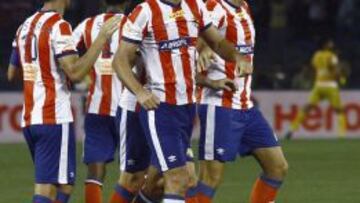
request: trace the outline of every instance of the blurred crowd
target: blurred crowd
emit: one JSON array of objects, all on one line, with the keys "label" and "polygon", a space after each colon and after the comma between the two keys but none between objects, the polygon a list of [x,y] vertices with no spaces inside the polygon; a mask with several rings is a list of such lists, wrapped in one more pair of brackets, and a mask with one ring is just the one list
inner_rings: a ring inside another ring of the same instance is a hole
[{"label": "blurred crowd", "polygon": [[[307,89],[310,83],[308,75],[312,72],[309,63],[312,53],[316,50],[318,41],[325,37],[330,37],[334,39],[337,45],[337,50],[343,65],[352,70],[346,88],[360,88],[360,81],[355,79],[360,65],[360,37],[360,12],[360,0],[248,0],[248,3],[251,5],[257,30],[257,46],[255,63],[256,69],[255,88],[260,89]],[[10,84],[6,82],[6,70],[9,56],[11,49],[11,42],[17,27],[26,17],[39,7],[35,0],[14,0],[0,2],[0,54],[1,58],[0,65],[0,90],[17,90],[21,89],[21,84]],[[72,9],[66,13],[65,18],[71,22],[74,26],[85,18],[96,14],[101,11],[103,4],[101,0],[72,0],[73,4]],[[305,73],[305,80],[301,79]]]}]

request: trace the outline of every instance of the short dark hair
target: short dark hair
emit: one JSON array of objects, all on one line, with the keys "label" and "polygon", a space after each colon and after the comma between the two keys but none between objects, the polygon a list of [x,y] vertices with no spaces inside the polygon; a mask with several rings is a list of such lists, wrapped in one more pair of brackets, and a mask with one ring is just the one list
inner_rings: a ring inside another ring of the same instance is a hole
[{"label": "short dark hair", "polygon": [[125,14],[127,15],[131,13],[137,5],[145,1],[143,0],[131,0],[131,1],[127,6],[126,11],[125,9]]},{"label": "short dark hair", "polygon": [[109,5],[117,5],[125,3],[127,0],[105,0],[106,4]]}]

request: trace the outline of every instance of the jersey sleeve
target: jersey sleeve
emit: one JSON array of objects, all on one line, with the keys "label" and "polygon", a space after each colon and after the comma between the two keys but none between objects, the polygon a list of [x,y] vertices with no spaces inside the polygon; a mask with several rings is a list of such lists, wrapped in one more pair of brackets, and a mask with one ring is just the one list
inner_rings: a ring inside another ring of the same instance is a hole
[{"label": "jersey sleeve", "polygon": [[220,4],[215,0],[208,0],[206,3],[206,9],[208,10],[208,14],[211,21],[213,25],[217,27],[219,29],[225,27],[226,15],[226,13]]},{"label": "jersey sleeve", "polygon": [[72,36],[73,38],[74,44],[75,44],[77,49],[80,54],[81,55],[86,52],[85,38],[85,34],[86,24],[89,19],[87,19],[81,23],[77,26],[73,32]]},{"label": "jersey sleeve", "polygon": [[212,20],[210,18],[210,14],[206,7],[205,3],[201,0],[197,0],[197,3],[199,7],[200,17],[199,21],[200,19],[199,25],[200,31],[203,31],[210,27],[212,24]]},{"label": "jersey sleeve", "polygon": [[147,27],[150,17],[150,12],[148,7],[146,3],[141,3],[143,4],[138,5],[128,17],[126,22],[123,27],[122,34],[122,38],[123,40],[135,43],[140,43],[144,38],[147,32]]},{"label": "jersey sleeve", "polygon": [[72,34],[72,30],[71,26],[68,22],[64,21],[59,22],[54,28],[52,35],[52,47],[55,53],[56,58],[60,58],[65,56],[74,54],[78,54],[74,40]]}]

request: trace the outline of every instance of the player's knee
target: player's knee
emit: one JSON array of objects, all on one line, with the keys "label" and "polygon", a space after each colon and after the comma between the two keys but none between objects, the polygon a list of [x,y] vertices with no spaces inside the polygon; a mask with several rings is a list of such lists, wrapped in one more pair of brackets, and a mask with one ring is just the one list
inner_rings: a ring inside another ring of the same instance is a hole
[{"label": "player's knee", "polygon": [[287,174],[289,169],[289,165],[287,161],[285,160],[280,162],[279,162],[275,164],[271,167],[269,171],[265,172],[268,176],[274,178],[279,179],[283,179],[285,178]]},{"label": "player's knee", "polygon": [[58,191],[59,191],[65,194],[71,194],[73,192],[74,188],[74,186],[72,185],[59,185],[58,187]]},{"label": "player's knee", "polygon": [[164,175],[165,187],[166,192],[183,195],[185,195],[186,192],[188,188],[189,176],[188,172],[186,168],[187,167],[181,167],[179,168],[173,169],[166,172],[165,173]]},{"label": "player's knee", "polygon": [[197,186],[198,182],[198,178],[197,178],[196,174],[192,173],[193,174],[189,174],[189,177],[188,188],[192,188]]},{"label": "player's knee", "polygon": [[127,188],[132,191],[139,191],[144,184],[145,180],[145,176],[144,172],[132,173],[123,172],[121,175],[119,182],[121,185]]},{"label": "player's knee", "polygon": [[212,171],[208,173],[204,176],[203,177],[202,183],[203,182],[207,185],[213,188],[218,188],[216,187],[220,186],[223,181],[223,177],[222,173],[219,173],[213,170],[214,171]]},{"label": "player's knee", "polygon": [[101,164],[103,163],[99,164],[89,164],[88,167],[88,172],[87,179],[91,179],[96,180],[102,182],[103,182],[106,172],[105,168],[105,164]]}]

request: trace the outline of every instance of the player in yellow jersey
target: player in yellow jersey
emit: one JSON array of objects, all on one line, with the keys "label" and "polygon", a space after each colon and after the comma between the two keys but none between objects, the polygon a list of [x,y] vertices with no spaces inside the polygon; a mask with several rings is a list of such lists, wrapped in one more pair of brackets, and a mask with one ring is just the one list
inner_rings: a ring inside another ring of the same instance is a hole
[{"label": "player in yellow jersey", "polygon": [[294,131],[298,130],[299,127],[308,112],[321,101],[325,100],[329,102],[331,106],[337,114],[338,122],[338,133],[340,137],[345,136],[346,132],[346,120],[341,102],[340,95],[340,90],[339,85],[343,85],[346,83],[346,79],[345,75],[341,69],[339,65],[339,60],[337,55],[334,50],[335,46],[334,42],[330,38],[322,42],[319,50],[315,52],[312,58],[311,64],[315,72],[315,81],[314,86],[311,92],[309,97],[308,104],[300,111],[295,119],[292,123],[289,132],[284,136],[288,139],[291,139]]}]

